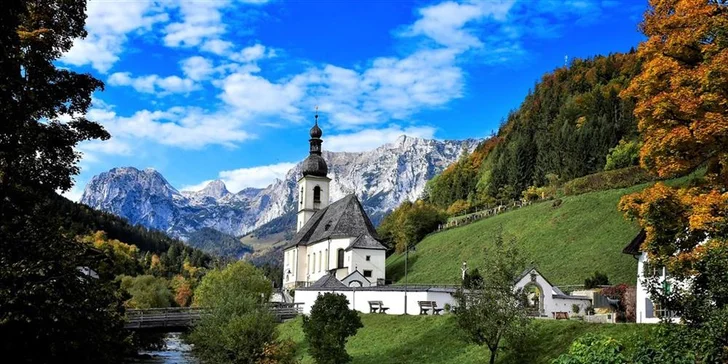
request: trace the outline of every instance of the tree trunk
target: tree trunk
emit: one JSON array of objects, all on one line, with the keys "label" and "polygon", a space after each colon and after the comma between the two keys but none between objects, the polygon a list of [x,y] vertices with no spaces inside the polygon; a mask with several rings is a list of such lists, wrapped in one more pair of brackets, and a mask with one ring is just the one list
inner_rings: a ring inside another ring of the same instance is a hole
[{"label": "tree trunk", "polygon": [[490,360],[490,364],[495,364],[496,356],[497,352],[497,348],[496,350],[491,350]]}]

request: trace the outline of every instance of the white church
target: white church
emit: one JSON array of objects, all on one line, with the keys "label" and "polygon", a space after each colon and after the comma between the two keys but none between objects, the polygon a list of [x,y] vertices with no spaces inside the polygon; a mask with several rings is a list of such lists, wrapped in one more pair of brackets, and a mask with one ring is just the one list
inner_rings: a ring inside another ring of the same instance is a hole
[{"label": "white church", "polygon": [[310,154],[303,162],[302,175],[298,182],[298,210],[296,234],[284,249],[283,287],[288,290],[311,286],[318,281],[322,284],[330,277],[339,284],[344,281],[360,287],[366,287],[384,284],[386,247],[381,244],[376,231],[356,195],[352,194],[330,204],[329,199],[329,186],[331,180],[327,177],[328,169],[326,162],[322,156],[322,131],[318,125],[318,114],[316,114],[315,124],[310,131]]},{"label": "white church", "polygon": [[[385,285],[385,267],[386,249],[379,240],[377,233],[356,195],[352,193],[333,203],[329,202],[330,182],[327,165],[321,154],[322,132],[318,125],[318,114],[310,133],[310,154],[303,163],[301,177],[298,181],[298,205],[297,232],[284,249],[283,288],[288,291],[295,290],[295,302],[302,304],[302,312],[308,315],[318,296],[329,291],[344,295],[349,302],[350,308],[364,313],[377,312],[391,314],[422,314],[427,311],[434,313],[442,311],[445,306],[456,306],[455,287],[419,285]],[[549,284],[534,268],[525,272],[519,282],[514,282],[514,289],[537,287],[539,294],[538,316],[553,317],[555,312],[569,311],[574,304],[579,305],[583,313],[590,300],[585,297],[568,296]]]}]

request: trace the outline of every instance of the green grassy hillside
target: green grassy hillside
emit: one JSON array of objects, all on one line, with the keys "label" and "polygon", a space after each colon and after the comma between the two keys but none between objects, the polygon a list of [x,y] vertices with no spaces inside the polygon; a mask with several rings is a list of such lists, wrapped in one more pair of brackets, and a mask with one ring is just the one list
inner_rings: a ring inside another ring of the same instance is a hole
[{"label": "green grassy hillside", "polygon": [[[484,248],[492,245],[494,235],[501,226],[506,237],[516,239],[522,250],[551,283],[558,285],[572,285],[583,284],[584,280],[596,270],[607,274],[611,283],[624,283],[635,284],[637,264],[635,259],[620,252],[639,231],[638,225],[625,220],[622,213],[616,209],[621,196],[643,189],[647,185],[640,185],[629,188],[595,192],[563,198],[561,206],[553,207],[551,201],[542,202],[467,225],[430,235],[416,246],[416,251],[409,254],[409,283],[459,283],[461,262],[466,261],[471,269],[479,267],[483,263]],[[394,254],[387,259],[387,277],[402,284],[404,271],[404,254]]]},{"label": "green grassy hillside", "polygon": [[[468,343],[462,335],[452,315],[438,316],[403,316],[367,314],[361,316],[364,327],[347,343],[347,351],[353,358],[353,364],[412,363],[486,363],[490,353],[487,348]],[[589,332],[598,333],[613,337],[625,344],[628,351],[631,335],[643,335],[649,332],[651,325],[622,324],[590,324],[574,321],[534,320],[536,335],[528,344],[529,351],[526,355],[530,364],[547,363],[567,350],[573,340]],[[279,325],[280,338],[290,338],[298,344],[298,357],[303,357],[302,364],[314,363],[307,351],[307,345],[301,326],[301,318]],[[515,358],[500,354],[498,363],[511,363],[518,362]]]}]

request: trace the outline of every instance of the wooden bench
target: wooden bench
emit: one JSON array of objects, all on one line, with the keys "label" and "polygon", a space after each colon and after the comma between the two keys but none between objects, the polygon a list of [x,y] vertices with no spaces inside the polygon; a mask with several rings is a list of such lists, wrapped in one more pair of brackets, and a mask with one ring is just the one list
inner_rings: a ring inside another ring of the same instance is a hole
[{"label": "wooden bench", "polygon": [[376,312],[382,313],[386,313],[386,312],[389,308],[383,306],[383,302],[381,301],[368,301],[370,308],[370,313],[378,313]]},{"label": "wooden bench", "polygon": [[434,315],[439,315],[443,308],[438,308],[437,305],[436,301],[418,301],[418,304],[420,308],[420,315],[427,315],[427,313],[431,308],[432,310]]},{"label": "wooden bench", "polygon": [[553,312],[553,317],[558,320],[559,319],[569,319],[569,316],[568,312]]}]

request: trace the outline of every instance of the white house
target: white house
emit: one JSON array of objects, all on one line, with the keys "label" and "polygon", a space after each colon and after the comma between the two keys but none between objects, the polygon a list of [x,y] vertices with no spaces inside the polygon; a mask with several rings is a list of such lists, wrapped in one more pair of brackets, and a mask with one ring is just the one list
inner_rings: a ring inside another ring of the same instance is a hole
[{"label": "white house", "polygon": [[664,283],[664,289],[670,290],[671,284],[665,267],[659,267],[653,264],[649,264],[649,258],[647,253],[641,250],[641,245],[645,242],[646,234],[643,229],[623,250],[623,253],[631,255],[638,260],[636,295],[636,323],[659,323],[662,318],[668,317],[675,322],[679,321],[679,318],[663,308],[659,302],[654,302],[650,298],[648,288],[645,284],[646,278],[658,276],[659,281]]},{"label": "white house", "polygon": [[[298,204],[297,231],[293,238],[284,248],[283,287],[288,290],[311,285],[331,272],[337,279],[342,280],[357,271],[367,280],[369,285],[383,284],[385,276],[385,257],[386,249],[380,242],[375,229],[355,194],[351,194],[333,203],[329,203],[329,187],[328,168],[326,162],[321,155],[322,132],[317,123],[318,115],[316,121],[310,132],[310,155],[303,161],[302,176],[298,181]],[[363,287],[365,282],[357,280]]]},{"label": "white house", "polygon": [[592,303],[590,298],[585,296],[567,295],[557,287],[553,285],[534,268],[527,268],[516,281],[515,288],[523,290],[527,295],[531,315],[536,316],[554,318],[557,312],[564,312],[570,315],[574,315],[573,310],[573,304],[579,307],[579,316],[585,316],[587,307]]}]

